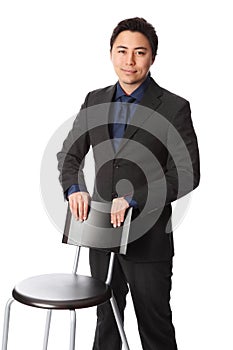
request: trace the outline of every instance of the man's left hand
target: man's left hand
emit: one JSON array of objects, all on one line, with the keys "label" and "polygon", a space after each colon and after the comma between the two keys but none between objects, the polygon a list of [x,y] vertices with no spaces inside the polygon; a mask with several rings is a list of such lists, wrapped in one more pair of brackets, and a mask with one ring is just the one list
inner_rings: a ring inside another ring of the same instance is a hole
[{"label": "man's left hand", "polygon": [[111,223],[112,223],[114,228],[121,226],[121,223],[123,223],[125,215],[126,209],[129,208],[129,204],[125,199],[124,197],[119,197],[121,198],[117,198],[113,199],[112,203],[111,212]]}]

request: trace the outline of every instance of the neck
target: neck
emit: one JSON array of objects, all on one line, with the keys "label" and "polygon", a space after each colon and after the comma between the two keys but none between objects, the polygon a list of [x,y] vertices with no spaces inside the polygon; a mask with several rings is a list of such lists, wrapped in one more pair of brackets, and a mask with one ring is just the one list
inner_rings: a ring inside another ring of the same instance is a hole
[{"label": "neck", "polygon": [[136,87],[128,84],[129,85],[125,84],[127,85],[120,83],[122,89],[125,93],[126,95],[130,95],[142,84],[137,85]]}]

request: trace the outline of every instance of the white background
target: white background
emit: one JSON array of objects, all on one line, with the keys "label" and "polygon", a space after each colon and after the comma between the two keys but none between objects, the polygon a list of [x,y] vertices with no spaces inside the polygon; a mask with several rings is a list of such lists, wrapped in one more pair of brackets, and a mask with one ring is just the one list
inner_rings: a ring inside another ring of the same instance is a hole
[{"label": "white background", "polygon": [[[155,26],[159,37],[159,49],[155,64],[151,70],[152,75],[160,85],[188,99],[191,103],[193,122],[198,136],[201,158],[201,185],[193,193],[191,206],[183,222],[175,232],[176,255],[174,261],[172,300],[173,317],[179,350],[233,349],[232,328],[232,297],[233,293],[232,280],[232,213],[231,206],[232,184],[231,176],[232,172],[232,101],[232,19],[229,1],[140,1],[92,1],[28,0],[1,0],[0,7],[0,60],[1,172],[1,218],[0,273],[1,279],[0,302],[0,328],[3,322],[4,305],[15,283],[34,274],[71,271],[74,249],[61,244],[61,236],[46,214],[42,203],[40,191],[40,165],[44,150],[54,131],[66,120],[77,113],[86,94],[90,90],[115,83],[116,79],[109,58],[109,39],[113,29],[119,21],[127,17],[140,16],[144,17]],[[12,310],[9,350],[41,349],[45,315],[43,311],[14,304]],[[91,349],[95,323],[95,309],[78,311],[77,328],[77,349]],[[54,315],[49,349],[68,349],[69,314],[63,311]],[[132,350],[141,350],[135,317],[129,296],[126,317],[126,330]],[[87,269],[84,263],[81,268],[85,274]]]}]

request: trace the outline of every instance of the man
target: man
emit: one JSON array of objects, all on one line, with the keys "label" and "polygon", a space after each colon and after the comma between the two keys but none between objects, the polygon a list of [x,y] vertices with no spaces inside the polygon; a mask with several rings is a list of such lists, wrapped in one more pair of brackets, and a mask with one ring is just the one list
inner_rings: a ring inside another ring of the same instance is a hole
[{"label": "man", "polygon": [[[124,220],[126,209],[133,205],[132,237],[125,257],[118,255],[115,261],[112,286],[122,317],[126,303],[126,295],[130,287],[136,315],[143,350],[173,350],[177,349],[169,302],[170,298],[172,267],[172,260],[174,253],[171,226],[171,202],[185,195],[199,185],[199,156],[196,136],[192,124],[189,102],[182,98],[158,86],[150,75],[150,68],[154,62],[157,51],[158,40],[154,27],[142,18],[132,18],[120,22],[114,30],[110,42],[110,57],[119,80],[116,85],[90,92],[87,96],[80,112],[75,121],[72,129],[63,145],[63,149],[58,154],[60,177],[65,196],[69,201],[70,209],[75,218],[81,221],[87,219],[90,196],[87,190],[83,173],[83,160],[92,145],[96,167],[95,184],[93,198],[97,200],[112,201],[111,218],[112,227],[120,226]],[[106,303],[97,308],[97,325],[93,350],[121,350],[121,343],[110,305]],[[90,249],[90,265],[93,276],[105,279],[109,256],[106,252]],[[94,118],[88,118],[88,110],[94,108]],[[111,107],[101,109],[106,104]]]}]

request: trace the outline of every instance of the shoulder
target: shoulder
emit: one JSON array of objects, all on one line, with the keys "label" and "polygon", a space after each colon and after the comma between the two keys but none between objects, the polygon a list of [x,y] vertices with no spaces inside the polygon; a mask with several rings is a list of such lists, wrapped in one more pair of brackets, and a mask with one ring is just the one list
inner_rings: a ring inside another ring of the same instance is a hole
[{"label": "shoulder", "polygon": [[116,84],[115,85],[111,85],[106,87],[97,89],[89,92],[85,98],[84,107],[87,107],[103,103],[107,103],[112,101],[113,96],[115,92]]},{"label": "shoulder", "polygon": [[167,89],[158,85],[152,78],[151,85],[152,89],[159,90],[160,90],[160,99],[165,103],[174,105],[181,106],[188,103],[190,102],[185,98],[181,96],[180,95],[170,91]]},{"label": "shoulder", "polygon": [[94,90],[89,92],[89,95],[93,97],[98,97],[110,92],[111,91],[115,88],[115,85],[109,85],[109,86],[97,89]]},{"label": "shoulder", "polygon": [[166,117],[167,119],[172,120],[177,114],[184,113],[190,113],[190,105],[189,101],[185,98],[160,86],[152,79],[150,86],[150,96],[156,98],[156,96],[159,100],[159,105],[157,109],[157,111]]},{"label": "shoulder", "polygon": [[181,105],[189,103],[189,102],[186,98],[182,97],[179,95],[164,88],[161,88],[163,93],[162,98],[163,96],[164,101],[168,102],[169,103],[173,103],[179,105]]}]

